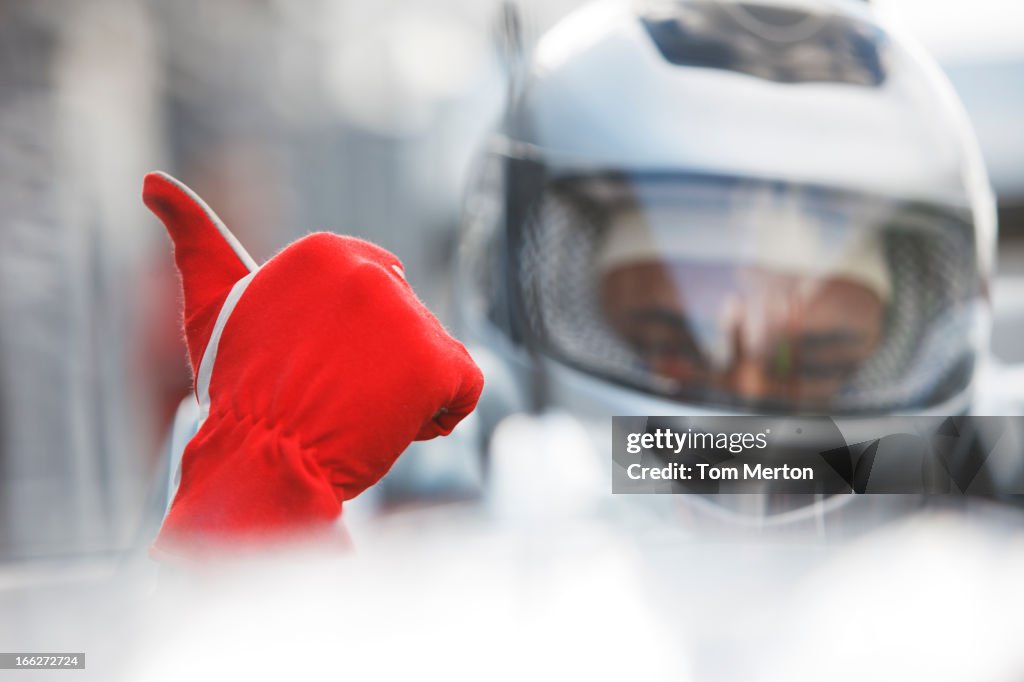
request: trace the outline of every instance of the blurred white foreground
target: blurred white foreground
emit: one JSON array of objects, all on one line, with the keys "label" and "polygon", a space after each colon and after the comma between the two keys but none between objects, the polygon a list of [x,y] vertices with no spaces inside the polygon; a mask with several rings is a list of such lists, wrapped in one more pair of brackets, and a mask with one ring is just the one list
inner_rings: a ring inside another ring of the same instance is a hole
[{"label": "blurred white foreground", "polygon": [[[145,557],[112,572],[54,574],[31,589],[0,589],[0,639],[7,650],[87,652],[87,668],[78,678],[140,682],[163,680],[396,679],[516,680],[529,679],[752,680],[889,679],[994,681],[1020,679],[1024,669],[1017,618],[1024,604],[1019,578],[1024,569],[1019,513],[986,506],[909,514],[846,539],[806,531],[783,533],[747,528],[728,533],[645,509],[635,497],[611,496],[601,471],[587,472],[584,458],[573,467],[544,466],[545,460],[568,451],[585,452],[586,434],[564,417],[519,417],[502,425],[496,443],[494,500],[487,513],[470,504],[413,509],[355,523],[356,551],[338,556],[303,547],[262,556],[236,557],[188,571],[164,567],[155,581]],[[11,679],[67,679],[67,671],[15,673]]]}]

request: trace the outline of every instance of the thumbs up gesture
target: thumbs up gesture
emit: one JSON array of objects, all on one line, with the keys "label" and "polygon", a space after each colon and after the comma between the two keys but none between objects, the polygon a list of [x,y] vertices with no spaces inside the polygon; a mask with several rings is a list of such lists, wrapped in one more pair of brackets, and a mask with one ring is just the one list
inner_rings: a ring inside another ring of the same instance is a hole
[{"label": "thumbs up gesture", "polygon": [[483,385],[483,376],[463,346],[452,338],[412,291],[396,256],[364,240],[324,233],[306,235],[259,267],[208,206],[185,185],[163,173],[150,173],[144,181],[143,201],[163,222],[171,238],[183,286],[185,334],[200,408],[200,428],[183,452],[180,487],[153,547],[156,552],[180,553],[240,542],[255,542],[332,525],[341,512],[341,505],[381,479],[410,442],[448,434],[475,406]]}]

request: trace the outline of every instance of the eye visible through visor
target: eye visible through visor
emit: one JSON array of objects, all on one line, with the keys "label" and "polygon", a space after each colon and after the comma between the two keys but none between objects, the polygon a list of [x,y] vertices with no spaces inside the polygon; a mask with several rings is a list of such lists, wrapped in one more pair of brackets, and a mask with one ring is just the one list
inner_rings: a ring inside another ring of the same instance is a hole
[{"label": "eye visible through visor", "polygon": [[549,181],[524,227],[518,266],[525,322],[545,353],[590,373],[679,401],[770,411],[835,413],[919,407],[941,403],[964,390],[973,371],[979,316],[985,315],[968,215],[957,209],[788,183],[686,175],[587,174]]}]

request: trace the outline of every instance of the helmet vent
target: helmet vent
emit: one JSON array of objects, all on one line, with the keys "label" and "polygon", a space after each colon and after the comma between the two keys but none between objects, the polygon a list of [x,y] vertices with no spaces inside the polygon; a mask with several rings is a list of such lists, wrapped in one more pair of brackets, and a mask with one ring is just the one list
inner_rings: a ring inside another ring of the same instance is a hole
[{"label": "helmet vent", "polygon": [[641,15],[642,23],[664,59],[675,65],[731,71],[782,83],[837,83],[873,87],[879,86],[885,79],[883,35],[877,29],[849,17],[752,3],[698,1],[672,4],[671,9]]}]

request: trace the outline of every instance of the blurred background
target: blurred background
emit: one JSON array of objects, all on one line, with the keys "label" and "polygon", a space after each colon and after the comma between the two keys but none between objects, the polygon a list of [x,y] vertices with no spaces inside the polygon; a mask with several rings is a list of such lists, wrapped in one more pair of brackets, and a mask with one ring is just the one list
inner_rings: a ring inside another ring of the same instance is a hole
[{"label": "blurred background", "polygon": [[[308,231],[327,230],[370,238],[399,255],[417,292],[444,321],[452,314],[449,285],[462,197],[478,149],[502,113],[507,84],[497,42],[502,6],[485,0],[46,0],[42,2],[0,1],[0,562],[6,565],[0,584],[9,587],[38,579],[68,557],[112,557],[148,541],[142,517],[174,412],[191,383],[180,327],[178,282],[166,233],[140,202],[142,176],[159,168],[179,177],[207,200],[259,262]],[[1024,6],[1010,0],[876,0],[879,9],[920,39],[951,78],[973,120],[998,197],[1001,228],[994,351],[1004,361],[1024,361],[1024,136]],[[519,4],[527,37],[537,35],[582,2],[572,0],[524,0]]]}]

